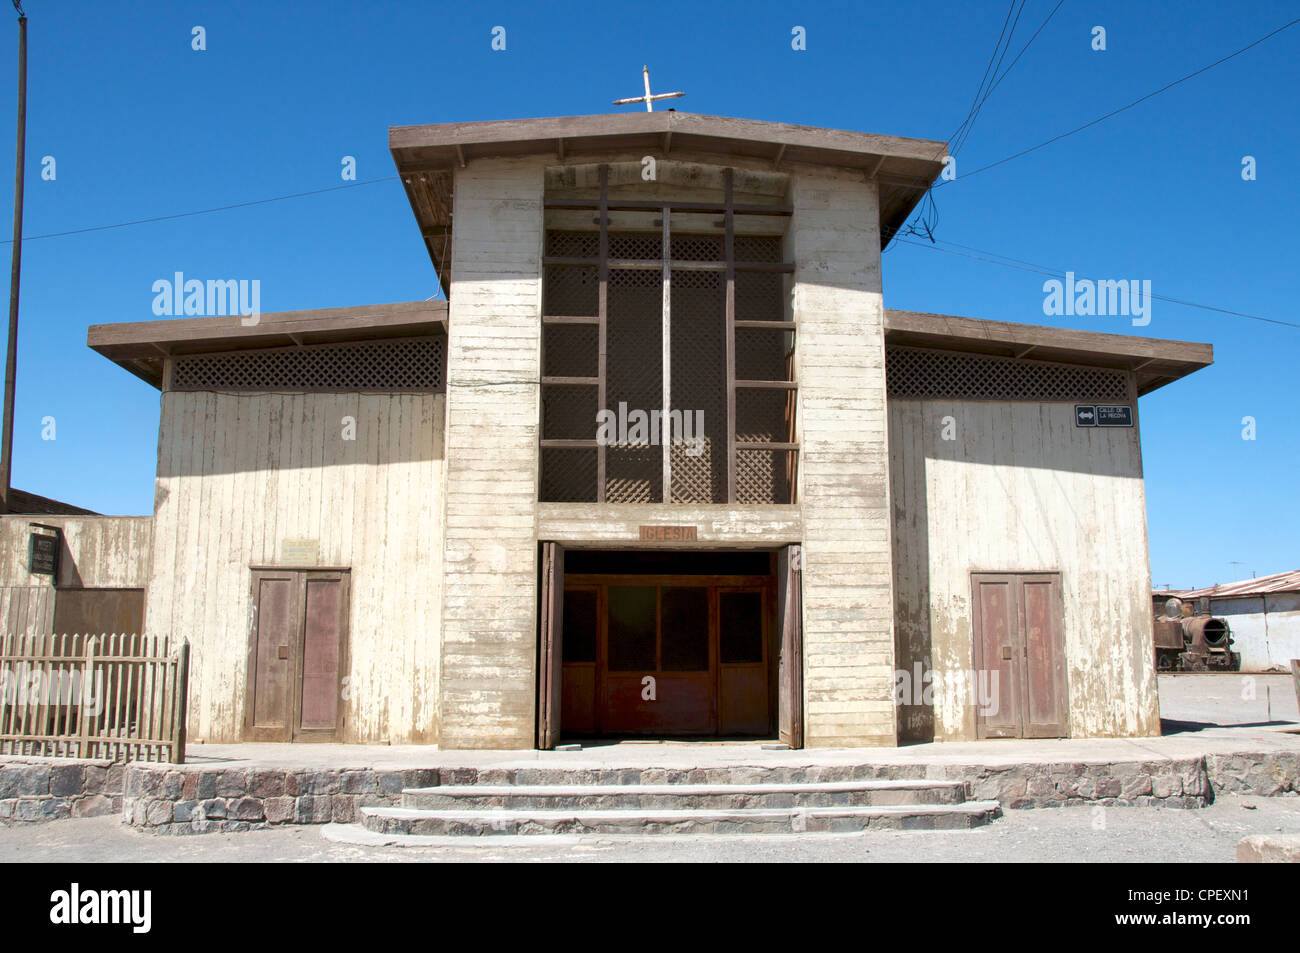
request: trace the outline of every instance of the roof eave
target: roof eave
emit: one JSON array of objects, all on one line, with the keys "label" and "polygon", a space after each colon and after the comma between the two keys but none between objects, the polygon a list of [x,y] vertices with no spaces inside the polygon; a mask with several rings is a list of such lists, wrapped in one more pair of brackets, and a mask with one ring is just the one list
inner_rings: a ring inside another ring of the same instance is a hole
[{"label": "roof eave", "polygon": [[1124,369],[1134,373],[1139,397],[1213,364],[1213,347],[1207,343],[1151,338],[888,309],[885,314],[886,343],[949,349],[978,353]]}]

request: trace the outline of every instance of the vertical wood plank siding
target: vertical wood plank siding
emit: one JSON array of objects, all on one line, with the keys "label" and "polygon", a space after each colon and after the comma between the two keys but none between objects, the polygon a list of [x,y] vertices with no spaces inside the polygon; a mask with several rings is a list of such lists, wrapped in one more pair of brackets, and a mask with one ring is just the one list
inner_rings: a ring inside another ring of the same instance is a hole
[{"label": "vertical wood plank siding", "polygon": [[[167,392],[162,397],[152,573],[146,603],[146,631],[190,640],[190,739],[227,743],[241,738],[251,608],[251,566],[280,564],[282,539],[306,538],[318,540],[318,565],[351,569],[350,668],[344,688],[342,741],[369,743],[431,743],[437,741],[439,613],[441,594],[444,397],[434,394],[318,394]],[[344,416],[355,419],[355,440],[343,440]]]},{"label": "vertical wood plank siding", "polygon": [[[900,666],[909,670],[928,653],[934,668],[934,739],[974,740],[976,714],[965,685],[972,666],[971,571],[1060,571],[1063,593],[1071,737],[1147,736],[1160,734],[1154,667],[1144,490],[1138,428],[1075,428],[1072,404],[891,400],[890,405],[890,461],[897,577],[897,619]],[[916,711],[902,733],[926,734],[925,715]],[[945,416],[955,422],[955,440],[942,440]]]}]

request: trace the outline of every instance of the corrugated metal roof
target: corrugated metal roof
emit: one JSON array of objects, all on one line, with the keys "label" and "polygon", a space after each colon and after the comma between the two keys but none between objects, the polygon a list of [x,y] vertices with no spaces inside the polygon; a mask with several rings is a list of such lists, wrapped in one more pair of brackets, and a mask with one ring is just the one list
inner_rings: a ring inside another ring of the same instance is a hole
[{"label": "corrugated metal roof", "polygon": [[1167,591],[1157,590],[1152,594],[1159,596],[1191,599],[1207,596],[1212,598],[1257,595],[1286,592],[1300,592],[1300,569],[1236,582],[1189,590],[1173,590]]}]

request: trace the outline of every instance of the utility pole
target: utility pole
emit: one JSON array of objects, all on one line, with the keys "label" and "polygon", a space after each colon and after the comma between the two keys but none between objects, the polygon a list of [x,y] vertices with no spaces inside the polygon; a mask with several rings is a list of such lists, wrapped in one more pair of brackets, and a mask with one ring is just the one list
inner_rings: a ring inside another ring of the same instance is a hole
[{"label": "utility pole", "polygon": [[16,383],[16,361],[23,210],[25,150],[27,20],[19,0],[13,0],[13,6],[18,13],[19,39],[18,62],[17,123],[14,213],[9,320],[6,357],[2,428],[0,452],[0,513],[9,513],[11,492],[14,410]]}]

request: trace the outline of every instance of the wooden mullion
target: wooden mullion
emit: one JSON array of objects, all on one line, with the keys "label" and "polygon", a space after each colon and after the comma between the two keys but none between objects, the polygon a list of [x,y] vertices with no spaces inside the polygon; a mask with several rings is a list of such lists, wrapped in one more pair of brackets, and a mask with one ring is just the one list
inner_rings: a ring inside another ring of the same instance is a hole
[{"label": "wooden mullion", "polygon": [[662,338],[661,342],[662,360],[661,402],[662,412],[659,437],[661,448],[661,503],[671,503],[671,434],[665,437],[665,427],[670,428],[669,411],[671,407],[671,272],[675,264],[671,260],[670,216],[666,214],[662,218],[662,243],[661,256],[662,278]]},{"label": "wooden mullion", "polygon": [[727,502],[734,503],[736,498],[736,445],[735,300],[735,275],[733,170],[727,167],[724,171],[724,259],[726,267],[725,274],[725,339],[727,418],[727,460],[726,464]]},{"label": "wooden mullion", "polygon": [[736,320],[735,327],[739,329],[794,331],[797,329],[794,321],[788,321],[746,320]]},{"label": "wooden mullion", "polygon": [[[600,196],[598,202],[599,231],[598,262],[598,363],[597,370],[598,412],[607,408],[607,306],[609,267],[608,262],[608,165],[601,165],[599,171]],[[597,482],[596,503],[606,502],[606,445],[600,442],[597,447]]]},{"label": "wooden mullion", "polygon": [[794,390],[798,389],[795,381],[764,380],[736,380],[734,383],[734,388],[739,389],[773,389]]},{"label": "wooden mullion", "polygon": [[796,451],[799,449],[798,444],[784,442],[780,443],[766,442],[754,442],[746,441],[744,442],[737,442],[736,446],[737,450],[762,450],[785,451]]}]

